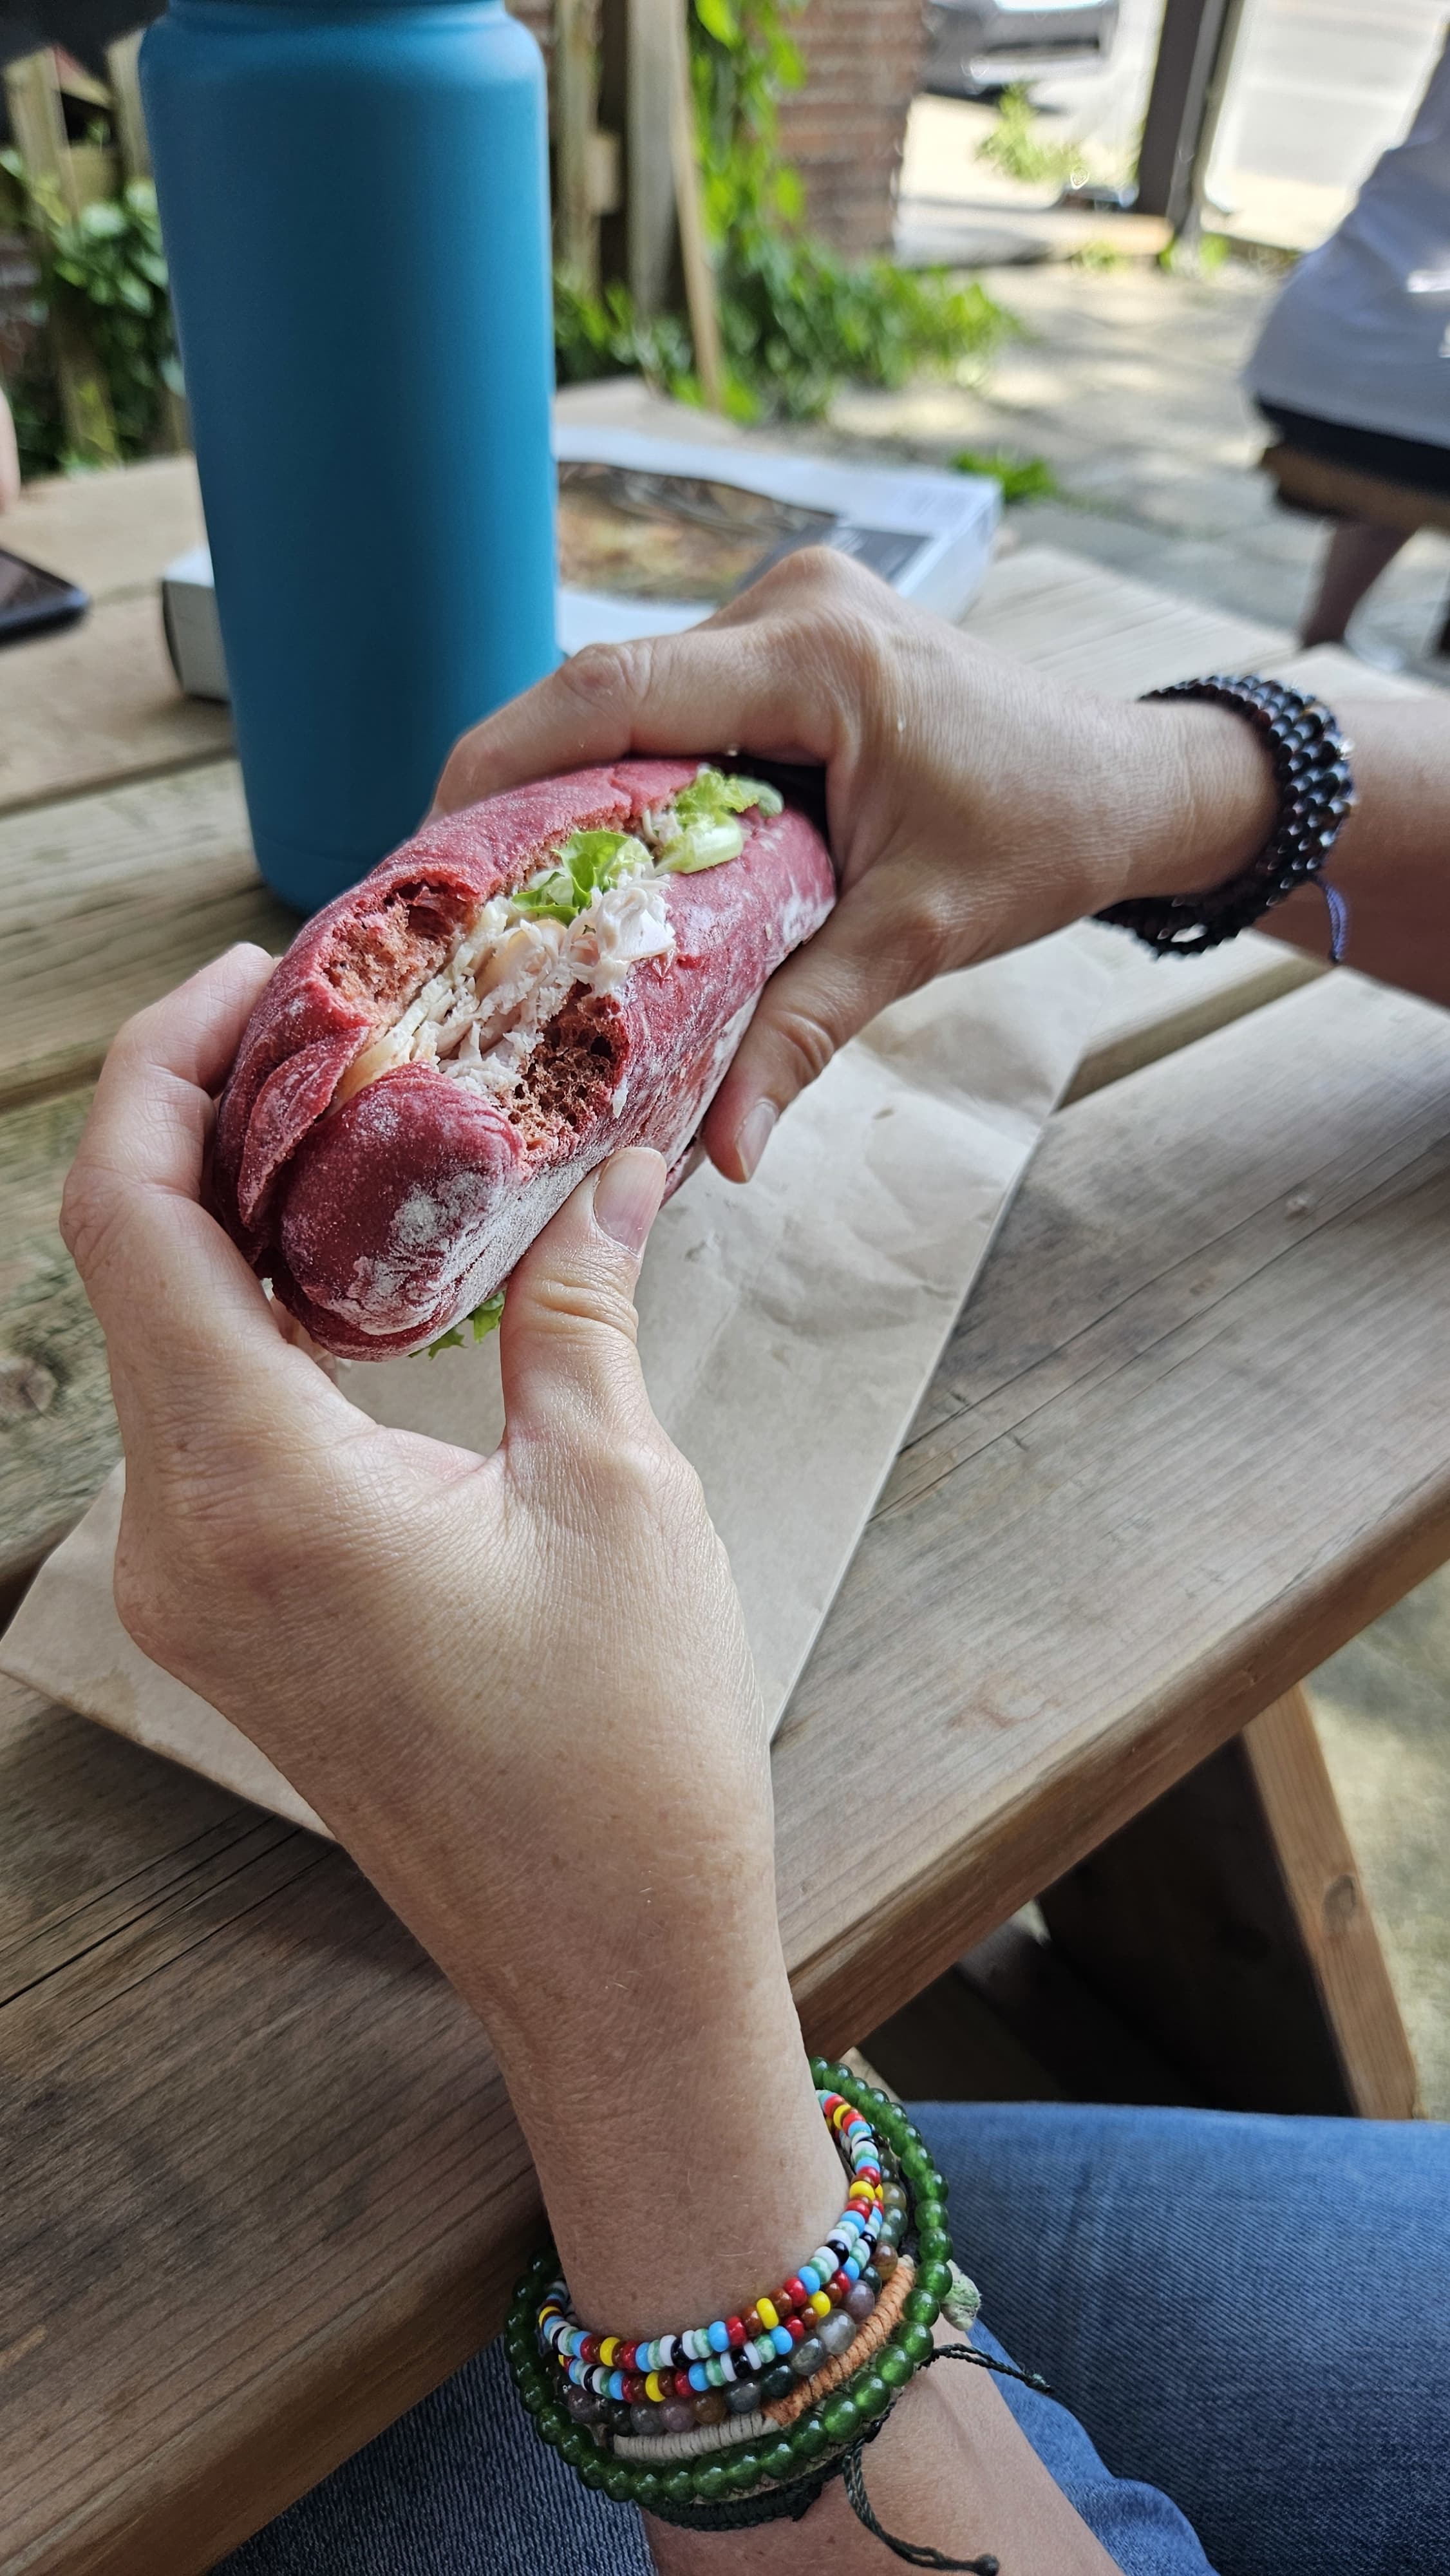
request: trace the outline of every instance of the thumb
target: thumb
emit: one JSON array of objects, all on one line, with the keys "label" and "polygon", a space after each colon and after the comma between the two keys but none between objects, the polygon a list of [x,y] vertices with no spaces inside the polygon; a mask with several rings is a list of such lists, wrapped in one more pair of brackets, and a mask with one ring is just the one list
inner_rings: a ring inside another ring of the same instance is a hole
[{"label": "thumb", "polygon": [[786,961],[769,982],[704,1123],[703,1139],[712,1161],[727,1179],[749,1180],[780,1115],[807,1085],[818,1078],[839,1048],[888,1005],[925,982],[940,962],[939,943],[897,870],[884,865],[845,891],[820,931]]},{"label": "thumb", "polygon": [[583,1181],[526,1253],[510,1278],[501,1332],[500,1356],[508,1445],[535,1439],[593,1447],[653,1424],[637,1356],[633,1294],[643,1249],[663,1195],[667,1169],[663,1156],[646,1148],[620,1150]]}]

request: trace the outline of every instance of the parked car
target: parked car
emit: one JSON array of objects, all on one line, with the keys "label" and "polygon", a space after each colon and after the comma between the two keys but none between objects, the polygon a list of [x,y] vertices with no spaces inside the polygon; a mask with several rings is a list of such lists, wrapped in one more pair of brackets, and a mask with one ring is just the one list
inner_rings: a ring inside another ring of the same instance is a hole
[{"label": "parked car", "polygon": [[940,94],[967,98],[1058,67],[1107,62],[1116,36],[1120,0],[930,0],[926,10],[927,36],[922,88]]}]

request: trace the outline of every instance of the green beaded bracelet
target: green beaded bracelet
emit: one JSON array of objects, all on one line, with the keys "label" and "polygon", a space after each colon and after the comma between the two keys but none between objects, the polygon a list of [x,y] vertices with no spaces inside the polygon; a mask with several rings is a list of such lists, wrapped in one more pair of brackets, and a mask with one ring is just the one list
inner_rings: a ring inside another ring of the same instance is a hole
[{"label": "green beaded bracelet", "polygon": [[558,2386],[544,2371],[534,2321],[540,2297],[559,2272],[552,2244],[536,2256],[517,2286],[505,2326],[505,2353],[512,2378],[537,2434],[592,2488],[665,2519],[699,2528],[743,2528],[781,2513],[801,2514],[885,2420],[901,2391],[933,2352],[935,2320],[962,2287],[975,2305],[975,2293],[956,2270],[946,2218],[947,2185],[920,2134],[892,2098],[860,2082],[847,2068],[814,2057],[810,2068],[815,2085],[835,2090],[865,2116],[895,2161],[908,2198],[918,2261],[917,2277],[894,2331],[854,2377],[788,2426],[773,2444],[757,2441],[674,2466],[632,2465],[616,2458],[558,2402]]}]

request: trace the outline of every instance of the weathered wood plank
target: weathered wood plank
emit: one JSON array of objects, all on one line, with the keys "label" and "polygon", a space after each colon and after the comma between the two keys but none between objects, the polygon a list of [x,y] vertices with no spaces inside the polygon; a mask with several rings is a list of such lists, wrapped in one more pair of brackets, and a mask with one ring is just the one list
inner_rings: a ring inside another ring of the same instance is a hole
[{"label": "weathered wood plank", "polygon": [[[775,1755],[782,1922],[809,2038],[834,2050],[863,2033],[1192,1766],[1450,1550],[1450,1263],[1450,1017],[1346,976],[1326,978],[1058,1117],[938,1375],[935,1426],[905,1452],[790,1709]],[[0,2501],[0,2567],[34,2576],[190,2576],[418,2396],[499,2320],[506,2281],[533,2224],[533,2192],[483,2042],[342,1857],[251,1818],[211,1789],[12,1690],[0,1739],[4,1962],[17,1998],[0,2012],[10,2237],[0,2453],[21,2465]],[[839,1796],[842,1746],[888,1727],[893,1761],[867,1836]]]},{"label": "weathered wood plank", "polygon": [[204,526],[194,460],[190,456],[149,460],[110,474],[48,479],[28,485],[6,521],[5,542],[10,549],[78,583],[97,603],[141,591],[154,598],[160,575],[168,562],[204,540]]},{"label": "weathered wood plank", "polygon": [[1111,945],[1114,975],[1107,1004],[1064,1101],[1064,1107],[1317,978],[1328,969],[1304,953],[1256,932],[1248,932],[1201,958],[1156,957],[1121,931],[1083,924],[1076,936]]},{"label": "weathered wood plank", "polygon": [[[1450,1311],[1450,1016],[1342,974],[1324,979],[1069,1109],[1055,1120],[931,1389],[924,1431],[904,1451],[776,1741],[783,1912],[792,1956],[832,2038],[845,2038],[927,1981],[1450,1555],[1450,1384],[1442,1363]],[[797,1878],[789,1859],[828,1847],[831,1808],[826,1747],[852,1708],[890,1710],[893,1791],[841,1884],[812,1858]]]},{"label": "weathered wood plank", "polygon": [[0,2371],[6,2478],[0,2504],[0,2567],[93,2576],[201,2570],[298,2489],[300,2464],[378,2429],[487,2335],[537,2224],[537,2189],[489,2051],[476,2024],[344,1857],[142,1754],[0,1681],[0,1807],[7,1819],[5,1968],[13,1996],[0,2013],[0,2130],[6,2167],[5,2326]]},{"label": "weathered wood plank", "polygon": [[960,622],[965,630],[1065,682],[1117,696],[1133,696],[1173,680],[1225,669],[1252,670],[1282,659],[1294,649],[1288,631],[1173,595],[1129,578],[1106,573],[1085,559],[1049,546],[1033,546],[1001,557],[990,567],[977,598]]},{"label": "weathered wood plank", "polygon": [[1350,2109],[1359,2118],[1409,2118],[1421,2110],[1418,2074],[1352,1842],[1340,1811],[1307,1694],[1298,1687],[1252,1722],[1240,1740],[1302,1948],[1341,2067]]},{"label": "weathered wood plank", "polygon": [[181,696],[162,636],[159,596],[154,593],[103,602],[77,626],[37,636],[8,649],[0,676],[0,811],[83,793],[123,779],[213,758],[231,747],[229,710]]},{"label": "weathered wood plank", "polygon": [[60,1192],[90,1096],[81,1090],[19,1109],[0,1119],[0,1488],[0,1583],[30,1569],[79,1517],[120,1453],[102,1340],[57,1230]]},{"label": "weathered wood plank", "polygon": [[255,871],[237,769],[228,760],[0,819],[0,1107],[93,1077],[120,1022],[239,938],[254,939],[278,952],[289,943],[299,918],[270,895]]}]

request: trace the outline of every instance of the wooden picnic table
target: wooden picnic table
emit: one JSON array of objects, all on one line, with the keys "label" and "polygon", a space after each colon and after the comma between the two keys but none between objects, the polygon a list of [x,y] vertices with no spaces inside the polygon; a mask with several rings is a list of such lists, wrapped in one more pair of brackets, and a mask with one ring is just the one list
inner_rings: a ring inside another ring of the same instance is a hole
[{"label": "wooden picnic table", "polygon": [[[1416,2086],[1372,1924],[1298,1682],[1450,1552],[1450,1015],[1254,938],[1198,973],[1124,956],[1109,1022],[1055,1120],[951,1342],[788,1713],[775,1750],[781,1920],[808,2039],[835,2052],[859,2039],[1031,1895],[1098,1985],[1193,2068],[1204,2100],[1409,2116]],[[484,2036],[344,1854],[17,1687],[0,1687],[0,2576],[193,2576],[416,2400],[492,2332],[540,2220],[537,2190]],[[6,655],[0,685],[0,1572],[13,1592],[94,1493],[118,1450],[100,1341],[54,1232],[61,1181],[104,1047],[121,1017],[240,934],[280,943],[292,924],[255,878],[223,711],[179,701],[159,647],[154,576],[200,530],[189,464],[178,459],[36,494],[5,539],[89,585],[98,603],[84,627]],[[1306,671],[1331,696],[1376,685],[1337,655],[1032,547],[997,563],[967,623],[1037,665],[1123,694],[1215,665]],[[869,1824],[837,1795],[853,1744],[869,1787]]]}]

